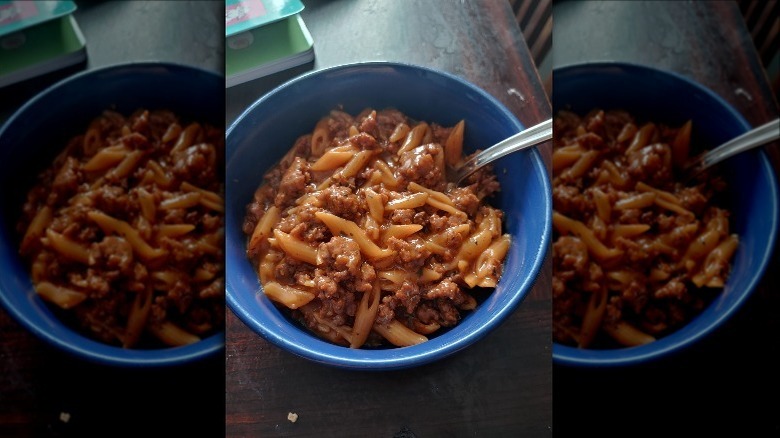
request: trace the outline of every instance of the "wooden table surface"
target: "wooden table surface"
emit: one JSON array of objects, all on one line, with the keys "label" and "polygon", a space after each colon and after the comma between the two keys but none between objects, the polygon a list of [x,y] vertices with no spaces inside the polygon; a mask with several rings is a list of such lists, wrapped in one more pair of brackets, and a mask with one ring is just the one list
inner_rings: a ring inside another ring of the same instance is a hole
[{"label": "wooden table surface", "polygon": [[[373,373],[333,369],[290,354],[262,339],[230,312],[227,323],[226,397],[226,431],[228,436],[351,437],[531,437],[550,436],[552,423],[551,308],[551,265],[547,262],[532,292],[505,323],[481,341],[445,360],[409,370]],[[232,121],[246,107],[277,84],[301,72],[351,62],[382,60],[416,63],[454,73],[478,85],[500,100],[528,127],[551,116],[550,103],[507,1],[402,0],[306,1],[303,17],[314,39],[316,59],[312,64],[285,73],[227,90],[227,122]],[[299,414],[295,424],[286,419],[290,411]],[[549,164],[549,143],[543,152]]]},{"label": "wooden table surface", "polygon": [[[725,326],[684,353],[664,361],[623,370],[585,370],[554,366],[554,431],[557,437],[580,436],[588,432],[597,432],[603,436],[633,436],[632,431],[660,433],[664,436],[733,436],[757,437],[780,436],[780,376],[777,358],[780,351],[780,253],[777,249],[762,281],[752,296]],[[584,2],[562,1],[554,4],[553,67],[589,61],[627,61],[668,69],[690,77],[710,88],[735,107],[754,127],[778,117],[778,108],[736,3],[729,1],[707,2]],[[780,149],[777,143],[766,147],[776,169],[780,169]]]},{"label": "wooden table surface", "polygon": [[[54,349],[28,332],[0,306],[0,437],[183,436],[213,437],[224,436],[224,355],[218,354],[208,360],[193,365],[162,370],[117,369],[83,362]],[[77,1],[76,19],[87,41],[88,63],[26,83],[0,90],[0,124],[28,98],[54,81],[74,72],[127,61],[160,60],[189,64],[220,72],[224,69],[224,29],[223,25],[224,1],[172,2],[133,2]]]}]

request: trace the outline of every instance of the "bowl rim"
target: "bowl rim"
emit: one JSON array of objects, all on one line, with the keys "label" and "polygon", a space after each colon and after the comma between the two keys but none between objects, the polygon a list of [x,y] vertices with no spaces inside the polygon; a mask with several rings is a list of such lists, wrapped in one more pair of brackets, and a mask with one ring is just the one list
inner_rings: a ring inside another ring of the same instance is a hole
[{"label": "bowl rim", "polygon": [[8,126],[30,107],[35,105],[39,101],[44,99],[58,90],[75,82],[85,80],[82,78],[100,75],[116,71],[129,70],[139,70],[146,71],[157,70],[164,68],[171,71],[194,72],[207,75],[224,80],[224,76],[217,71],[194,65],[173,61],[140,60],[136,61],[118,62],[88,69],[76,72],[64,78],[62,78],[44,87],[28,99],[13,112],[0,127],[0,138]]},{"label": "bowl rim", "polygon": [[[678,330],[649,344],[641,346],[602,350],[582,349],[557,343],[553,340],[552,355],[554,364],[570,367],[580,367],[584,368],[634,366],[651,362],[675,355],[716,331],[737,312],[752,294],[764,275],[776,245],[780,223],[780,186],[768,156],[763,149],[758,149],[754,152],[759,156],[761,171],[765,172],[771,182],[768,189],[774,202],[769,213],[772,232],[766,238],[768,244],[759,256],[760,262],[743,293],[728,306],[724,308],[720,314],[697,332],[692,337]],[[558,74],[592,73],[605,69],[613,71],[617,69],[630,73],[655,74],[671,77],[675,81],[683,82],[691,88],[696,89],[721,106],[737,121],[744,132],[752,127],[742,114],[731,104],[710,88],[681,73],[638,63],[619,61],[593,61],[563,65],[553,69],[553,78]]]},{"label": "bowl rim", "polygon": [[[547,218],[538,251],[533,254],[533,262],[530,266],[528,278],[523,280],[507,305],[493,313],[478,327],[481,329],[445,343],[435,337],[422,344],[408,347],[378,350],[354,349],[339,346],[314,338],[310,341],[321,348],[316,350],[298,344],[274,332],[274,324],[267,324],[255,318],[253,312],[243,306],[235,296],[229,274],[226,278],[226,296],[228,307],[249,329],[281,349],[300,357],[335,368],[371,371],[384,371],[415,367],[443,359],[471,345],[495,329],[506,320],[531,291],[539,276],[542,267],[548,255],[548,250],[552,234],[552,209],[551,182],[541,155],[537,149],[528,150],[532,166],[542,174],[545,204],[545,214]],[[259,106],[268,100],[303,81],[313,78],[351,71],[360,71],[380,69],[390,69],[394,71],[420,71],[455,82],[479,95],[515,123],[518,130],[524,127],[510,110],[491,94],[464,78],[439,69],[412,63],[389,61],[365,61],[344,63],[307,72],[288,80],[272,89],[258,98],[239,114],[226,130],[226,151],[230,162],[230,138],[235,128]],[[377,351],[385,352],[381,358],[371,357]]]},{"label": "bowl rim", "polygon": [[[53,334],[50,327],[45,324],[37,322],[19,309],[7,295],[4,287],[0,287],[0,304],[14,320],[38,338],[48,344],[71,356],[91,362],[110,366],[144,368],[174,366],[204,360],[224,350],[224,329],[196,343],[184,346],[153,349],[126,349],[96,341],[78,332],[57,319],[57,325],[53,328],[63,330],[63,334],[57,335]],[[146,60],[142,61],[121,62],[80,71],[46,86],[16,108],[0,127],[0,138],[28,111],[63,88],[68,87],[93,77],[118,72],[122,73],[157,72],[162,68],[171,74],[195,73],[221,80],[225,78],[216,71],[201,67],[178,62]],[[31,298],[45,306],[40,297],[35,296]]]}]

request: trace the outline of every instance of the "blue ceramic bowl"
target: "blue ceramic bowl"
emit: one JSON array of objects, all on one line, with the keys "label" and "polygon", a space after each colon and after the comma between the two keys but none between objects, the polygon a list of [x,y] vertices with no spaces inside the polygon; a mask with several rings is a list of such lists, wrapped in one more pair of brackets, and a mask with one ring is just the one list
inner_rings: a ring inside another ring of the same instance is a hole
[{"label": "blue ceramic bowl", "polygon": [[227,260],[226,292],[228,305],[245,324],[272,343],[294,354],[324,364],[347,369],[380,370],[407,368],[437,360],[463,349],[486,335],[503,321],[516,309],[533,285],[546,254],[551,234],[551,188],[546,168],[538,151],[532,150],[504,157],[494,165],[503,189],[493,204],[506,212],[506,227],[514,240],[505,262],[504,274],[496,289],[476,310],[465,316],[457,326],[416,346],[382,349],[352,349],[328,343],[311,334],[281,313],[263,293],[256,274],[245,256],[246,239],[241,230],[245,209],[265,172],[285,154],[298,136],[311,131],[318,120],[338,105],[353,114],[367,107],[376,108],[393,107],[416,119],[453,125],[460,119],[466,119],[465,150],[485,147],[521,130],[523,126],[500,102],[482,90],[458,77],[424,67],[392,63],[373,62],[339,66],[312,72],[291,80],[266,94],[244,111],[227,130],[226,252]]},{"label": "blue ceramic bowl", "polygon": [[[731,212],[731,225],[740,237],[740,246],[733,260],[732,271],[723,291],[700,315],[679,330],[652,343],[636,347],[608,350],[580,349],[553,343],[553,359],[555,363],[572,366],[596,367],[633,365],[673,355],[686,348],[716,330],[737,311],[754,290],[765,270],[777,238],[778,228],[778,183],[768,158],[763,150],[758,149],[738,155],[723,163],[722,172],[730,188],[725,205]],[[707,88],[681,75],[644,66],[621,63],[591,63],[558,68],[553,71],[553,112],[568,108],[580,114],[594,108],[623,108],[639,118],[680,125],[689,119],[693,120],[693,135],[697,144],[710,148],[747,131],[751,127],[742,116],[722,98]]]},{"label": "blue ceramic bowl", "polygon": [[118,65],[85,71],[70,77],[48,88],[19,108],[0,129],[0,222],[0,301],[10,314],[35,335],[70,354],[92,361],[109,365],[136,367],[168,366],[190,362],[223,351],[224,333],[214,335],[197,343],[183,347],[148,350],[123,349],[94,341],[64,325],[34,291],[27,269],[18,256],[19,237],[15,229],[27,191],[34,182],[34,178],[64,147],[72,136],[83,132],[88,123],[105,109],[113,108],[126,114],[140,107],[168,108],[183,117],[210,122],[218,126],[224,126],[224,78],[216,73],[182,65],[146,62]]}]

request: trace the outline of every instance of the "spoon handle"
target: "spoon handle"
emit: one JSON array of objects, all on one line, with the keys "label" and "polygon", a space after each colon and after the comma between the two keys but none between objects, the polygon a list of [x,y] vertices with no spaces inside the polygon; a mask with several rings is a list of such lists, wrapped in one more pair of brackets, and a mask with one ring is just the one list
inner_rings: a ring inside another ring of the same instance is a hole
[{"label": "spoon handle", "polygon": [[454,179],[458,184],[467,176],[486,164],[496,160],[511,153],[530,147],[537,145],[552,138],[552,118],[531,127],[523,130],[480,152],[464,163],[457,171]]},{"label": "spoon handle", "polygon": [[688,167],[699,171],[703,170],[732,156],[753,148],[764,145],[780,138],[780,119],[776,119],[746,132],[725,143],[718,147],[707,152],[702,155]]}]

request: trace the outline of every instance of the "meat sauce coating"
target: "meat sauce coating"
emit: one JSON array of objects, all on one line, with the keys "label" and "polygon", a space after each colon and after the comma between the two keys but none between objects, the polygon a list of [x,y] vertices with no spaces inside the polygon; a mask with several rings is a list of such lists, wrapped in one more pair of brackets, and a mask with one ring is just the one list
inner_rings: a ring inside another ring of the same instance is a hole
[{"label": "meat sauce coating", "polygon": [[627,111],[595,109],[583,115],[561,110],[554,119],[553,182],[554,233],[553,240],[553,300],[554,340],[558,343],[586,348],[617,348],[651,342],[678,329],[699,313],[721,290],[728,277],[731,259],[739,243],[738,236],[729,230],[729,211],[718,204],[726,183],[719,177],[705,174],[695,181],[685,182],[678,176],[691,158],[691,123],[673,127],[650,121],[639,122]]},{"label": "meat sauce coating", "polygon": [[223,215],[224,131],[202,122],[184,122],[172,111],[140,109],[127,116],[109,109],[97,117],[81,134],[74,136],[49,167],[42,172],[28,194],[18,228],[23,236],[19,252],[29,264],[33,283],[37,291],[65,321],[97,340],[127,348],[161,348],[194,342],[224,329],[224,224]]},{"label": "meat sauce coating", "polygon": [[[313,333],[335,343],[355,347],[402,346],[424,341],[437,330],[458,324],[464,312],[473,309],[498,282],[510,237],[502,232],[503,213],[486,202],[500,187],[491,168],[479,170],[460,188],[446,180],[447,169],[462,162],[461,144],[449,137],[458,137],[457,128],[414,120],[394,109],[367,109],[353,116],[337,108],[321,119],[313,131],[299,137],[287,155],[268,172],[247,207],[243,230],[247,237],[247,256],[257,269],[266,293],[280,291],[270,297]],[[288,248],[294,244],[303,245],[308,257],[298,257]],[[361,300],[365,303],[367,317],[360,317]],[[276,214],[272,229],[263,221]],[[447,161],[447,153],[459,155]],[[401,330],[400,336],[386,333]]]}]

